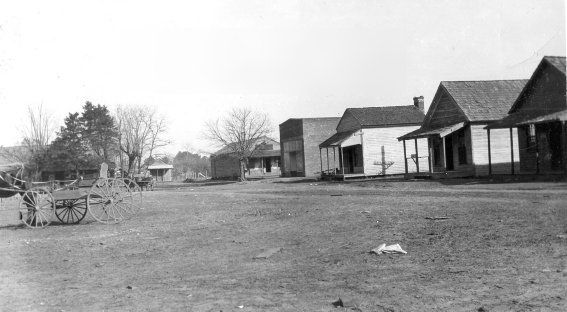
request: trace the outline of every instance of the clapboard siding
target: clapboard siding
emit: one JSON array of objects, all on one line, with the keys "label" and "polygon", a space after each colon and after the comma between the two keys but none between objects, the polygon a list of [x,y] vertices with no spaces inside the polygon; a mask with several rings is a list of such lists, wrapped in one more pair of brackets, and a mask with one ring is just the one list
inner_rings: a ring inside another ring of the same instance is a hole
[{"label": "clapboard siding", "polygon": [[[510,133],[509,129],[492,129],[490,132],[490,146],[491,152],[492,174],[512,174],[511,157]],[[471,128],[473,149],[473,160],[475,167],[475,176],[487,176],[489,173],[488,140],[487,130],[484,129],[485,125],[472,125]],[[514,167],[515,171],[519,171],[519,148],[517,131],[513,131],[512,134],[514,149]]]},{"label": "clapboard siding", "polygon": [[433,128],[442,127],[468,120],[461,110],[453,100],[444,90],[440,90],[441,94],[438,98],[438,102],[434,104],[435,106],[431,113],[428,112],[428,119],[426,116],[427,123],[425,126],[429,128]]},{"label": "clapboard siding", "polygon": [[[416,130],[420,126],[408,126],[404,127],[366,128],[362,130],[363,143],[364,171],[365,175],[377,175],[382,173],[383,169],[383,161],[387,162],[393,162],[392,166],[386,169],[385,174],[401,174],[405,173],[404,155],[403,142],[398,141],[397,138],[409,132]],[[427,139],[418,139],[418,152],[420,156],[427,156]],[[408,158],[415,153],[415,145],[413,140],[411,141],[406,141],[406,153]],[[420,172],[428,172],[428,162],[427,158],[420,158],[419,164],[420,166]],[[408,159],[408,172],[416,172],[416,164],[410,159]]]}]

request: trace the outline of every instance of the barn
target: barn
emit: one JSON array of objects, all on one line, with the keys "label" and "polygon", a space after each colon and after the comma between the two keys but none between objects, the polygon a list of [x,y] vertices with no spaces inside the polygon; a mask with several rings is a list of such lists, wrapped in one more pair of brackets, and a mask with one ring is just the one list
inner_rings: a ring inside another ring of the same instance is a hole
[{"label": "barn", "polygon": [[[322,176],[343,179],[354,177],[363,177],[398,174],[418,170],[420,163],[420,159],[415,157],[414,162],[408,162],[403,156],[404,145],[396,139],[401,135],[419,128],[424,119],[423,104],[423,97],[415,97],[414,105],[354,108],[347,108],[337,126],[335,133],[320,143],[319,147]],[[419,140],[424,147],[426,143]]]},{"label": "barn", "polygon": [[340,120],[340,117],[329,117],[325,118],[292,118],[287,120],[279,125],[281,153],[281,175],[285,177],[291,177],[295,176],[302,177],[319,177],[321,173],[319,144],[330,136],[336,132],[336,127]]},{"label": "barn", "polygon": [[567,131],[566,124],[567,116],[566,57],[545,56],[541,61],[506,116],[501,120],[487,126],[489,140],[493,141],[493,132],[508,129],[512,134],[515,127],[518,139],[520,167],[518,173],[527,174],[567,174]]},{"label": "barn", "polygon": [[[527,82],[527,80],[496,80],[492,81],[441,81],[421,127],[398,138],[405,142],[423,138],[427,139],[427,148],[418,150],[419,155],[427,155],[428,163],[428,171],[415,174],[406,172],[408,177],[422,176],[427,177],[460,177],[489,175],[489,162],[493,163],[493,173],[507,174],[517,165],[518,159],[512,159],[510,151],[514,149],[517,156],[517,143],[518,139],[516,135],[510,136],[506,130],[493,131],[489,145],[485,127],[490,123],[499,120],[505,116]],[[492,146],[492,159],[489,160],[488,146]]]}]

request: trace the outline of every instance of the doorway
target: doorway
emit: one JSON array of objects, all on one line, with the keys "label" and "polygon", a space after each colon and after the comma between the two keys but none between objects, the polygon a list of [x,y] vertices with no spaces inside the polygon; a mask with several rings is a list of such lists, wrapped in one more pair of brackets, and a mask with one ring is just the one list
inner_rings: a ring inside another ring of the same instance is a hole
[{"label": "doorway", "polygon": [[448,171],[454,170],[453,149],[453,142],[452,135],[449,135],[445,137],[445,152],[446,168],[444,168]]},{"label": "doorway", "polygon": [[271,159],[269,158],[265,158],[265,169],[266,173],[270,173],[271,171],[271,167],[272,167],[271,163]]}]

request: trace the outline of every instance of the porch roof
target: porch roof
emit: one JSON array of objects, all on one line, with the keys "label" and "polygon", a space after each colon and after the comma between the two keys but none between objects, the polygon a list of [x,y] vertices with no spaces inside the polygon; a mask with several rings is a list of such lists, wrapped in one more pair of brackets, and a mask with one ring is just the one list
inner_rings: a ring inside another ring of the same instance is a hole
[{"label": "porch roof", "polygon": [[513,128],[522,125],[542,123],[553,121],[567,121],[567,109],[562,111],[556,112],[544,115],[537,116],[518,113],[513,113],[499,121],[497,121],[486,126],[485,129],[496,129]]},{"label": "porch roof", "polygon": [[340,146],[342,142],[351,137],[354,133],[358,131],[359,130],[351,130],[353,131],[340,132],[336,133],[319,145],[320,148],[323,148],[335,146]]},{"label": "porch roof", "polygon": [[564,111],[561,111],[546,115],[535,118],[529,119],[518,123],[518,125],[533,124],[549,122],[554,121],[567,121],[567,110],[562,110]]},{"label": "porch roof", "polygon": [[256,150],[251,154],[251,158],[273,157],[281,156],[281,153],[279,149],[275,150]]},{"label": "porch roof", "polygon": [[464,122],[458,123],[443,127],[431,129],[425,129],[421,128],[408,133],[398,138],[398,141],[411,139],[415,139],[433,137],[438,137],[442,138],[464,127],[467,124]]},{"label": "porch roof", "polygon": [[160,160],[157,160],[149,166],[148,167],[149,170],[162,169],[172,169],[173,167],[172,165],[164,163],[164,162]]}]

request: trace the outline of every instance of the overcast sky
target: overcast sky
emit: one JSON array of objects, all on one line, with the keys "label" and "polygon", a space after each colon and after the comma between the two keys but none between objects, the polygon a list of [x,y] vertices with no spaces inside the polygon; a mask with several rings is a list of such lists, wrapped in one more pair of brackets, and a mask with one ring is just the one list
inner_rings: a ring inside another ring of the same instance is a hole
[{"label": "overcast sky", "polygon": [[544,55],[566,55],[565,0],[432,0],[396,1],[392,0],[308,1],[229,0],[175,1],[5,1],[0,6],[0,146],[16,145],[21,139],[20,127],[26,120],[27,107],[41,105],[52,113],[59,124],[69,112],[80,112],[85,101],[106,105],[113,111],[118,104],[155,105],[169,122],[169,137],[174,143],[167,152],[174,153],[188,146],[207,151],[214,151],[209,142],[201,139],[204,123],[235,106],[245,106],[269,114],[276,130],[278,125],[289,118],[312,117],[340,117],[347,107],[410,105],[414,96],[424,95],[427,109],[441,80],[483,80],[528,78]]}]

